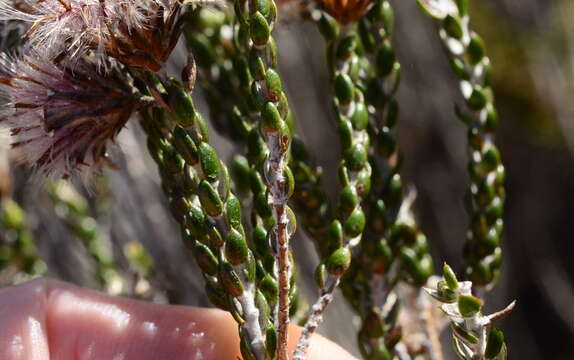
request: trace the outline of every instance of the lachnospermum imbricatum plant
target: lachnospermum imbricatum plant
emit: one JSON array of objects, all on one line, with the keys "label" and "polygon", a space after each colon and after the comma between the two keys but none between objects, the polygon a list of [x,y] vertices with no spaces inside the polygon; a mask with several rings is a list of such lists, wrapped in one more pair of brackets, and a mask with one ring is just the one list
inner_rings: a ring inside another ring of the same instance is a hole
[{"label": "lachnospermum imbricatum plant", "polygon": [[[288,82],[279,69],[280,52],[274,37],[282,5],[272,0],[236,0],[228,5],[198,0],[70,0],[24,1],[0,0],[0,19],[10,22],[10,30],[1,34],[19,48],[1,57],[0,88],[4,102],[0,122],[10,130],[13,148],[19,159],[42,175],[58,178],[82,177],[87,184],[110,160],[108,153],[124,126],[140,124],[150,156],[157,165],[162,190],[184,243],[204,279],[206,295],[214,305],[229,312],[237,322],[243,359],[269,360],[306,359],[311,340],[339,287],[360,320],[356,337],[364,359],[388,359],[441,358],[437,337],[441,327],[431,323],[425,290],[438,301],[452,329],[456,352],[463,359],[504,359],[507,351],[502,332],[491,327],[493,321],[509,313],[513,306],[493,315],[482,315],[484,290],[490,290],[500,275],[504,169],[493,138],[498,118],[489,81],[491,67],[482,39],[470,29],[467,0],[419,0],[422,9],[439,23],[439,32],[465,101],[455,114],[468,126],[469,215],[470,225],[464,249],[465,281],[459,281],[446,264],[442,280],[432,286],[434,267],[427,238],[417,222],[414,205],[416,190],[401,177],[402,154],[397,131],[400,116],[397,95],[402,70],[394,45],[394,11],[390,0],[364,0],[301,2],[302,19],[313,21],[324,38],[330,112],[340,148],[338,170],[329,175],[315,163],[313,149],[298,132],[286,89]],[[99,251],[94,219],[89,215],[85,201],[62,185],[48,190],[62,220],[82,240],[92,258],[100,285],[104,286],[119,273],[112,258]],[[298,308],[298,286],[291,240],[298,229],[296,220],[313,241],[320,260],[314,275],[319,295],[311,304],[294,354],[287,353],[288,324]],[[30,274],[43,273],[31,236],[25,229],[25,214],[15,201],[4,196],[0,214],[6,228],[3,234],[15,255],[3,262],[31,262],[19,270]],[[211,135],[210,122],[217,131],[234,142],[237,153],[228,164]],[[187,52],[178,78],[166,67],[173,52]],[[194,87],[205,92],[210,116],[203,116],[192,95]],[[325,176],[338,177],[339,189],[334,203],[322,181]],[[421,328],[416,344],[405,331]],[[186,46],[177,47],[182,36]]]}]

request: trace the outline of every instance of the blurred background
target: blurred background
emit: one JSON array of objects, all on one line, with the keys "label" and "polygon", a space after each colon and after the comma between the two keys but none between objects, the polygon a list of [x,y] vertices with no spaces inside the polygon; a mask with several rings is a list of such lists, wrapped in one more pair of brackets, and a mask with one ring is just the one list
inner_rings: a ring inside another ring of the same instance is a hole
[{"label": "blurred background", "polygon": [[[494,88],[502,122],[496,137],[508,172],[503,250],[505,257],[502,279],[487,299],[487,311],[499,310],[515,298],[519,301],[516,309],[501,325],[506,335],[511,359],[574,359],[574,232],[574,0],[483,0],[471,2],[472,23],[475,30],[484,37],[494,68]],[[437,268],[445,260],[458,271],[462,270],[462,247],[468,219],[464,209],[463,198],[467,187],[466,162],[466,127],[454,116],[453,103],[462,101],[433,23],[421,14],[413,0],[394,0],[393,4],[397,13],[397,29],[394,41],[402,67],[402,82],[398,94],[401,110],[399,125],[400,146],[405,156],[403,175],[406,182],[417,186],[418,196],[415,207],[422,228],[429,238]],[[200,274],[184,250],[176,223],[172,221],[160,188],[155,165],[147,153],[143,134],[136,122],[131,122],[117,141],[122,151],[116,157],[117,170],[107,170],[106,179],[89,190],[78,187],[88,198],[90,214],[101,224],[101,231],[110,242],[122,266],[127,267],[122,250],[125,244],[140,241],[152,256],[154,276],[163,290],[156,300],[203,306],[208,306]],[[296,115],[298,132],[308,145],[317,163],[323,167],[330,195],[334,198],[338,188],[336,170],[339,159],[339,148],[335,126],[329,115],[328,78],[324,63],[322,39],[314,25],[288,17],[276,30],[280,53],[280,70],[286,80],[287,92]],[[12,165],[14,197],[25,209],[42,258],[50,267],[50,276],[91,287],[98,287],[93,275],[94,269],[85,252],[59,217],[48,194],[28,179],[30,173]],[[352,315],[341,297],[329,309],[321,332],[357,355]],[[311,274],[318,261],[311,243],[300,229],[294,243],[295,253],[300,265],[299,283],[304,297],[312,299],[316,296]],[[231,143],[215,136],[218,149],[229,158],[239,149]],[[172,62],[179,67],[185,60],[183,54],[174,54]],[[201,91],[196,89],[194,96],[207,114]],[[0,172],[0,182],[9,175]]]}]

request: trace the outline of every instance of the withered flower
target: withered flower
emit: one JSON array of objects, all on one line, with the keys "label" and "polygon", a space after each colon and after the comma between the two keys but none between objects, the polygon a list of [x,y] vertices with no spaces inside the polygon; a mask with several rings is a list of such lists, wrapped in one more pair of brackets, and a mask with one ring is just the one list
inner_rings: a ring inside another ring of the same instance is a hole
[{"label": "withered flower", "polygon": [[76,174],[88,177],[106,161],[106,148],[124,126],[134,110],[139,107],[149,105],[148,101],[134,90],[125,75],[114,66],[110,66],[105,74],[98,72],[95,62],[80,58],[72,70],[50,61],[41,60],[34,56],[25,55],[16,60],[4,58],[4,63],[0,72],[0,90],[8,102],[0,118],[0,124],[7,125],[11,133],[13,147],[19,150],[22,160],[46,175],[53,175],[57,177],[66,177]]},{"label": "withered flower", "polygon": [[321,7],[330,15],[343,25],[359,20],[366,13],[373,1],[371,0],[319,0]]},{"label": "withered flower", "polygon": [[0,20],[17,19],[32,24],[26,35],[28,42],[35,50],[52,59],[66,57],[73,60],[81,57],[90,52],[94,52],[101,64],[106,64],[105,57],[110,56],[128,66],[151,71],[158,71],[171,54],[181,34],[187,5],[203,2],[200,0],[22,0],[16,5],[13,0],[0,0]]}]

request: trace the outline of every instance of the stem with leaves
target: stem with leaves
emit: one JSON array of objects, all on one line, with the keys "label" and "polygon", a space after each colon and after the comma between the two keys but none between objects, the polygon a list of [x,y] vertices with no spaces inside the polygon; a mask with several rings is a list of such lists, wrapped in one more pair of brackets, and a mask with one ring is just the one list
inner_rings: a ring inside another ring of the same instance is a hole
[{"label": "stem with leaves", "polygon": [[291,269],[289,250],[289,239],[295,231],[295,224],[290,222],[290,210],[287,203],[294,190],[294,179],[287,163],[287,156],[291,140],[291,132],[288,126],[289,108],[288,102],[282,87],[282,81],[276,69],[277,63],[277,51],[274,39],[271,34],[277,17],[277,9],[273,0],[264,0],[254,1],[236,0],[235,9],[239,30],[244,36],[239,35],[241,43],[240,49],[247,60],[251,77],[250,81],[251,101],[256,110],[256,123],[266,144],[268,151],[263,167],[264,179],[268,192],[274,218],[274,225],[270,234],[270,239],[277,263],[279,290],[277,328],[278,333],[277,356],[279,360],[288,360],[287,347],[287,337],[289,318],[289,300]]},{"label": "stem with leaves", "polygon": [[481,311],[483,307],[483,301],[471,294],[473,284],[469,281],[459,282],[455,274],[449,266],[445,264],[443,268],[443,278],[438,283],[436,288],[426,288],[427,293],[442,304],[441,309],[449,318],[453,335],[454,348],[458,356],[464,360],[504,360],[508,357],[503,332],[493,327],[494,322],[507,316],[514,308],[516,302],[513,302],[504,309],[491,315],[483,315]]},{"label": "stem with leaves", "polygon": [[349,268],[351,261],[351,249],[360,242],[366,221],[365,214],[360,203],[369,193],[371,186],[371,167],[368,160],[369,136],[367,130],[369,116],[362,89],[359,85],[360,58],[357,52],[358,38],[356,33],[348,27],[341,30],[335,20],[325,13],[318,13],[317,24],[327,42],[327,56],[332,79],[333,93],[333,106],[344,157],[339,166],[339,177],[343,188],[340,193],[338,209],[338,219],[330,225],[329,234],[330,238],[327,255],[316,270],[316,277],[320,292],[320,297],[312,307],[312,311],[304,327],[294,355],[294,359],[304,359],[309,345],[310,338],[322,321],[323,313],[332,300],[334,292],[343,276]]},{"label": "stem with leaves", "polygon": [[469,28],[468,0],[418,0],[418,3],[425,13],[440,23],[439,33],[447,51],[453,71],[459,80],[461,93],[465,100],[464,106],[456,108],[457,116],[468,126],[468,168],[470,179],[470,199],[469,208],[470,222],[463,254],[466,262],[465,276],[476,286],[483,287],[488,290],[494,286],[499,276],[502,259],[502,251],[500,245],[503,229],[503,210],[505,194],[504,186],[505,170],[501,160],[501,156],[494,142],[494,135],[498,122],[498,115],[494,105],[494,96],[490,86],[491,74],[491,63],[486,54],[485,46],[481,37]]},{"label": "stem with leaves", "polygon": [[[197,112],[190,96],[177,81],[171,79],[158,85],[164,92],[168,110],[156,108],[151,112],[142,112],[142,125],[148,134],[148,146],[153,157],[159,166],[163,189],[168,196],[172,213],[181,226],[184,239],[201,269],[206,281],[206,291],[211,301],[217,306],[231,312],[240,328],[242,356],[246,359],[264,360],[273,357],[276,337],[274,325],[269,320],[269,308],[264,296],[256,287],[256,264],[254,256],[248,247],[242,223],[241,206],[238,199],[231,191],[231,182],[226,165],[220,161],[214,148],[210,145],[207,127],[201,115]],[[178,125],[166,122],[166,115],[174,119]]]}]

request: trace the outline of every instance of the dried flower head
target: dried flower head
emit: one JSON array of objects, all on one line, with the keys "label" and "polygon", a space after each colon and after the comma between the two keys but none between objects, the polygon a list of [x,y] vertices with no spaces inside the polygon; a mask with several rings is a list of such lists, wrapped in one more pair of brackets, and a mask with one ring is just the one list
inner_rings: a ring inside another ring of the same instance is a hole
[{"label": "dried flower head", "polygon": [[98,73],[96,63],[84,59],[80,59],[72,71],[53,62],[27,55],[16,60],[4,58],[4,63],[0,71],[0,90],[8,101],[0,120],[0,124],[5,124],[10,128],[13,147],[19,150],[23,161],[40,170],[43,174],[61,177],[67,177],[76,173],[88,176],[106,162],[106,147],[124,126],[136,108],[148,104],[142,96],[135,92],[126,76],[114,66],[110,66],[105,74]]},{"label": "dried flower head", "polygon": [[111,56],[128,66],[157,72],[171,54],[181,34],[186,5],[202,2],[199,0],[22,0],[17,5],[11,0],[0,0],[0,20],[18,19],[32,24],[26,35],[29,45],[44,56],[53,59],[69,58],[78,59],[90,52],[95,52],[100,64],[106,64],[105,57]]},{"label": "dried flower head", "polygon": [[343,25],[359,20],[367,11],[373,2],[372,0],[319,0],[321,7],[330,15]]}]

